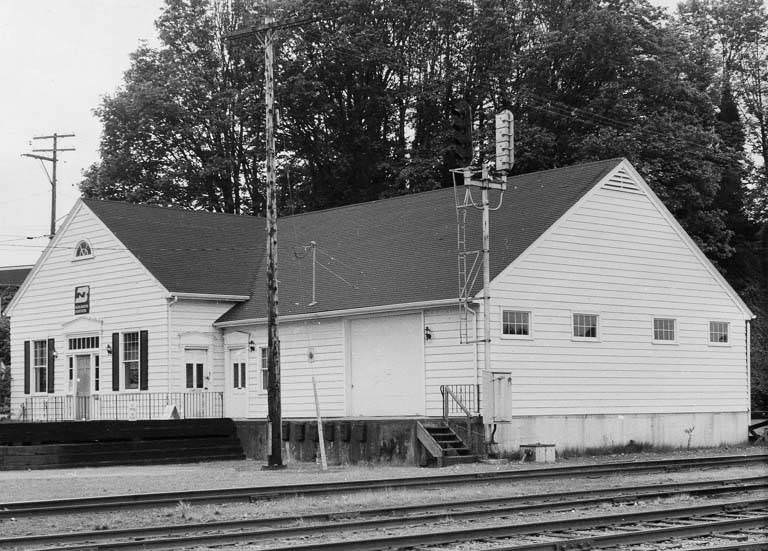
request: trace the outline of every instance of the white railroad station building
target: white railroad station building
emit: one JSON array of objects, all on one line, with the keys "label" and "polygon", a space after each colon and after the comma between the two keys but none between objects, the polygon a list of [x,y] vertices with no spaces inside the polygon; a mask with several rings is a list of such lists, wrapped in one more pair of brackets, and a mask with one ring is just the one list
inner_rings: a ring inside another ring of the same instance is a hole
[{"label": "white railroad station building", "polygon": [[[485,373],[482,343],[460,343],[457,272],[457,219],[453,189],[444,189],[280,218],[278,263],[283,417],[314,417],[312,377],[317,381],[323,416],[331,418],[388,418],[441,416],[441,386],[448,385],[483,422],[504,449],[526,442],[553,442],[559,447],[611,446],[633,441],[665,445],[714,445],[744,441],[749,420],[749,310],[626,159],[614,159],[511,177],[500,208],[491,215],[491,371]],[[78,201],[8,307],[12,336],[12,412],[28,419],[140,419],[160,415],[169,403],[186,415],[260,419],[266,418],[266,309],[264,219],[85,199]],[[480,213],[473,211],[467,225],[468,240],[480,243]],[[482,300],[477,300],[469,320],[474,337],[482,332]]]}]

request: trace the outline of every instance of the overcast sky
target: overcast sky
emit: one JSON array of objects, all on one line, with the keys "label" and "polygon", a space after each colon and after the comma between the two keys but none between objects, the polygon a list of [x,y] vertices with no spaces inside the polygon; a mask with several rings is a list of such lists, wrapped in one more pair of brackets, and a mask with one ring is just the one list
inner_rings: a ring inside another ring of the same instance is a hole
[{"label": "overcast sky", "polygon": [[[73,132],[77,137],[62,140],[62,147],[75,147],[77,151],[62,153],[59,165],[57,218],[62,219],[71,208],[79,195],[76,186],[84,169],[97,160],[101,125],[92,112],[103,95],[112,93],[119,86],[123,72],[129,67],[129,54],[137,48],[141,40],[155,41],[154,22],[163,4],[163,0],[0,0],[0,73],[3,78],[0,94],[1,123],[0,134],[0,266],[34,264],[45,244],[50,222],[50,185],[39,161],[20,156],[33,148],[29,140],[34,136]],[[676,0],[654,0],[655,5],[676,5]],[[36,141],[34,147],[49,147],[42,141]]]}]

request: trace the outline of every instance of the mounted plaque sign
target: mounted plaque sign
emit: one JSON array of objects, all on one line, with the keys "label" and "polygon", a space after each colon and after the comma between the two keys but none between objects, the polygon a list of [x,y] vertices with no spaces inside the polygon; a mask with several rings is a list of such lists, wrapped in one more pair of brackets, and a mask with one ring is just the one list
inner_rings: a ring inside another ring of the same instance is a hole
[{"label": "mounted plaque sign", "polygon": [[88,314],[90,311],[90,286],[79,286],[75,288],[74,309],[74,315],[83,314]]}]

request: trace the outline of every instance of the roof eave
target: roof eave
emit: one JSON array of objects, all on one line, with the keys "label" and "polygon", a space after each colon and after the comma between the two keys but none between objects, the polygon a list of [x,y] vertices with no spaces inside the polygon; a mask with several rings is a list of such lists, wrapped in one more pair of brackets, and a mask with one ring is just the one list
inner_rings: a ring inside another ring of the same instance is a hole
[{"label": "roof eave", "polygon": [[[458,304],[458,298],[451,298],[449,299],[442,299],[409,303],[392,304],[326,311],[287,315],[283,315],[278,318],[283,322],[298,321],[309,319],[341,317],[350,316],[401,311],[420,310],[426,308],[454,305]],[[267,318],[263,317],[228,321],[217,321],[212,324],[216,327],[235,327],[247,325],[259,325],[267,323]]]}]

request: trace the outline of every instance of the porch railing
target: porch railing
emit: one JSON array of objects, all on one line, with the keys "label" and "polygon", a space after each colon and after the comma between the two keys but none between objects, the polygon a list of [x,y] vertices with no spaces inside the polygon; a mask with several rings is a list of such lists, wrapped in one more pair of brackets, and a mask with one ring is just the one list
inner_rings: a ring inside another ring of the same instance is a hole
[{"label": "porch railing", "polygon": [[167,418],[166,406],[175,406],[181,419],[208,418],[223,418],[223,392],[137,392],[135,393],[109,393],[84,396],[31,396],[26,398],[22,406],[20,420],[27,422],[97,420],[146,420]]}]

